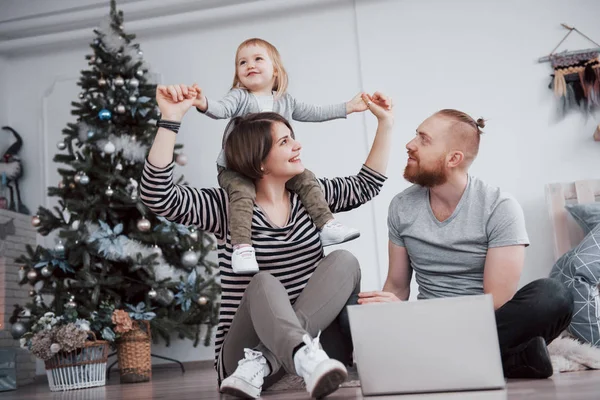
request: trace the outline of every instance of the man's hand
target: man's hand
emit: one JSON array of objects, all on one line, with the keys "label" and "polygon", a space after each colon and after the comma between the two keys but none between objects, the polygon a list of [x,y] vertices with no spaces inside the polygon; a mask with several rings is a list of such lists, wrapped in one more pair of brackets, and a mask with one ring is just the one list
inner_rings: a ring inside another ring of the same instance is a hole
[{"label": "man's hand", "polygon": [[401,301],[396,295],[390,292],[378,291],[374,291],[370,292],[363,292],[359,293],[359,297],[358,304],[381,303],[387,303],[392,302]]}]

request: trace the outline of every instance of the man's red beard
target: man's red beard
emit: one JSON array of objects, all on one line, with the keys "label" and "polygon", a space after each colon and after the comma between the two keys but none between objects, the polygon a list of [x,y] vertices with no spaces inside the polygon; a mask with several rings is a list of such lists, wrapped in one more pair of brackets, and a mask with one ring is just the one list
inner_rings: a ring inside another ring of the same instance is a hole
[{"label": "man's red beard", "polygon": [[444,165],[445,157],[441,157],[432,168],[427,169],[422,167],[419,160],[413,154],[409,153],[409,156],[415,160],[416,164],[407,164],[404,171],[404,178],[411,183],[430,188],[436,186],[444,184],[448,179]]}]

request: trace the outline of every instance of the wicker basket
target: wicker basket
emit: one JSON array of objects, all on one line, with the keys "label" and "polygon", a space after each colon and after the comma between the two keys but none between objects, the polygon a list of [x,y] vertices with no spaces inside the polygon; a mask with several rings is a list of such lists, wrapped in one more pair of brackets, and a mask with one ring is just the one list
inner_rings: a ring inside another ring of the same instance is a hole
[{"label": "wicker basket", "polygon": [[133,330],[122,335],[117,341],[117,352],[120,374],[120,383],[131,383],[146,382],[150,380],[152,375],[151,362],[151,335],[149,321],[139,321],[137,320],[133,322]]},{"label": "wicker basket", "polygon": [[106,367],[109,349],[108,341],[96,340],[94,335],[94,340],[86,342],[83,347],[70,352],[59,352],[50,359],[45,361],[45,365],[49,386],[51,391],[62,391],[101,386],[105,386]]}]

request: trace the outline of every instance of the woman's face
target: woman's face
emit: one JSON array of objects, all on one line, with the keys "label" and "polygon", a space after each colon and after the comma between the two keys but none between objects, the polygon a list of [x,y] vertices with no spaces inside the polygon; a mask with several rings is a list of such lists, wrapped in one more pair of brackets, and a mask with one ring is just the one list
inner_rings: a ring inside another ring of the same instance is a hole
[{"label": "woman's face", "polygon": [[271,149],[262,165],[265,173],[275,178],[290,179],[297,175],[302,173],[305,169],[301,161],[300,156],[301,144],[293,138],[290,130],[285,124],[278,122],[274,122],[271,133],[273,143]]}]

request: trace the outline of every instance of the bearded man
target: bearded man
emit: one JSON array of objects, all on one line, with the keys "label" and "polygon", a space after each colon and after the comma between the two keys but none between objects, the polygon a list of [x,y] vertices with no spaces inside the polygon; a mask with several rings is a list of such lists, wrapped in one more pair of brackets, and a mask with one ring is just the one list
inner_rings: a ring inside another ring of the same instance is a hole
[{"label": "bearded man", "polygon": [[475,120],[466,113],[446,108],[426,119],[416,130],[416,135],[406,146],[409,156],[403,177],[414,185],[395,196],[390,205],[388,215],[389,243],[389,272],[382,291],[359,293],[359,304],[408,300],[413,270],[418,286],[418,299],[489,294],[493,295],[493,300],[504,373],[507,378],[546,378],[552,375],[553,371],[547,347],[569,324],[573,313],[573,297],[559,282],[549,279],[536,280],[517,290],[525,259],[525,249],[529,244],[522,208],[513,197],[469,174],[469,169],[478,154],[484,119]]}]

